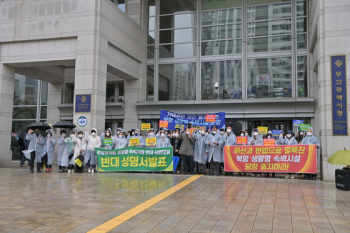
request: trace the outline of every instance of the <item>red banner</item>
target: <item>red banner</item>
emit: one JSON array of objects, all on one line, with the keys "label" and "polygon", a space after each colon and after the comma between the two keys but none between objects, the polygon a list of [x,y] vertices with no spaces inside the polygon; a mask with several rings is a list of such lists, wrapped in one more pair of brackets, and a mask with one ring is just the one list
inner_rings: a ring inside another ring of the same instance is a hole
[{"label": "red banner", "polygon": [[230,172],[261,172],[292,173],[317,173],[317,156],[316,145],[292,145],[287,146],[224,146],[224,159],[225,171]]},{"label": "red banner", "polygon": [[237,136],[236,139],[236,144],[239,145],[247,145],[248,143],[248,137],[246,136]]},{"label": "red banner", "polygon": [[215,122],[215,115],[206,115],[205,120],[207,122]]},{"label": "red banner", "polygon": [[275,139],[265,139],[263,140],[264,144],[265,145],[275,145]]},{"label": "red banner", "polygon": [[159,127],[166,128],[168,128],[168,123],[170,122],[161,120],[159,122]]}]

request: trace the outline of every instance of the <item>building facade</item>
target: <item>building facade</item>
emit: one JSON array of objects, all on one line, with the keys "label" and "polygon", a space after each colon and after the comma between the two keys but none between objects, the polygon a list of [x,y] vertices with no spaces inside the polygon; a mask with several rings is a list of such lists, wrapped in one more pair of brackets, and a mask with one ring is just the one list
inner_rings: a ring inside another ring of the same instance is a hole
[{"label": "building facade", "polygon": [[[76,129],[86,131],[95,126],[100,132],[109,127],[113,129],[139,127],[142,122],[149,122],[157,129],[161,109],[186,114],[204,114],[225,111],[226,123],[232,125],[235,131],[263,126],[278,130],[298,130],[292,126],[293,119],[303,120],[313,126],[315,135],[322,141],[319,156],[319,173],[324,180],[333,180],[335,166],[329,165],[326,161],[329,156],[347,146],[348,136],[333,136],[331,85],[331,56],[350,54],[349,37],[350,28],[346,25],[350,17],[348,11],[349,1],[331,0],[133,0],[0,0],[0,110],[1,127],[0,136],[0,165],[4,167],[15,166],[20,154],[16,141],[10,134],[35,121],[43,121],[53,124],[61,119],[76,123],[83,115],[87,120],[87,125]],[[91,95],[91,109],[87,112],[76,112],[76,95]]]}]

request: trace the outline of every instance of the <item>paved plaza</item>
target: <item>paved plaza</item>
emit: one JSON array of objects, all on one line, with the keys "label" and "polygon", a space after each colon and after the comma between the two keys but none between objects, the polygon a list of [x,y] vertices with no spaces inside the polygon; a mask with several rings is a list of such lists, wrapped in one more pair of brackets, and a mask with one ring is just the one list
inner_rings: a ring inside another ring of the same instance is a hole
[{"label": "paved plaza", "polygon": [[[95,229],[107,222],[118,225],[109,232],[202,232],[282,232],[350,232],[350,192],[340,191],[335,188],[333,182],[295,180],[288,180],[280,178],[226,177],[197,176],[190,180],[191,176],[164,174],[130,173],[70,174],[54,172],[50,173],[30,174],[28,169],[0,169],[0,232],[89,232],[104,232]],[[138,213],[132,211],[137,208],[154,197],[157,199],[146,209]],[[125,211],[130,216],[128,220],[113,220],[118,216],[125,215]],[[180,184],[184,186],[177,191],[173,188]],[[160,193],[166,198],[157,198]],[[169,192],[174,194],[167,196]]]}]

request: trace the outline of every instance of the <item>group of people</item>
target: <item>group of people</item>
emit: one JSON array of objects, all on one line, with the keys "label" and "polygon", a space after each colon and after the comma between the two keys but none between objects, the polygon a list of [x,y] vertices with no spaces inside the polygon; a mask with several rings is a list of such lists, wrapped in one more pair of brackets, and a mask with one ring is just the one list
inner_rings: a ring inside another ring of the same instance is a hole
[{"label": "group of people", "polygon": [[[58,158],[59,172],[66,172],[70,173],[77,172],[82,173],[84,165],[88,167],[88,172],[95,172],[97,160],[94,148],[119,149],[132,146],[137,147],[150,148],[157,147],[155,148],[173,147],[173,156],[179,157],[179,162],[174,172],[179,173],[183,169],[183,174],[201,174],[206,175],[209,168],[209,175],[222,175],[222,169],[224,165],[224,154],[223,149],[226,145],[231,146],[236,145],[236,135],[233,131],[233,127],[229,125],[224,128],[219,129],[214,125],[211,130],[204,127],[199,127],[199,129],[190,129],[188,126],[185,130],[176,129],[172,131],[161,129],[158,132],[151,128],[144,137],[138,128],[125,132],[122,128],[118,128],[116,134],[112,136],[112,130],[108,129],[99,136],[96,129],[92,128],[89,133],[80,131],[76,133],[71,130],[67,136],[65,130],[61,130],[58,142]],[[34,173],[34,161],[37,160],[37,172],[41,172],[44,162],[46,165],[46,171],[51,173],[53,157],[55,152],[56,139],[52,137],[52,131],[47,131],[45,137],[41,136],[38,128],[33,131],[29,130],[26,139],[30,141],[28,150],[32,150],[30,162],[30,172]],[[263,145],[263,138],[275,139],[275,145],[295,145],[300,144],[309,145],[313,144],[320,148],[320,144],[317,138],[313,134],[313,130],[311,127],[305,132],[300,130],[295,136],[293,131],[287,131],[286,135],[281,134],[277,139],[270,130],[265,136],[260,135],[259,130],[255,128],[250,137],[247,130],[239,131],[238,136],[247,136],[247,143],[236,146],[249,145]],[[156,145],[146,145],[146,138],[156,138]],[[316,179],[316,174],[305,175],[303,179]],[[131,144],[129,140],[134,138],[138,138],[139,145]],[[286,178],[295,179],[295,174],[287,174]],[[263,173],[252,173],[252,176],[261,177]],[[110,139],[108,144],[104,144],[104,139]],[[226,176],[234,174],[231,172],[225,172]],[[269,172],[265,174],[269,177]],[[243,174],[238,173],[239,177]],[[275,173],[271,174],[274,178]],[[80,161],[76,162],[79,157]]]}]

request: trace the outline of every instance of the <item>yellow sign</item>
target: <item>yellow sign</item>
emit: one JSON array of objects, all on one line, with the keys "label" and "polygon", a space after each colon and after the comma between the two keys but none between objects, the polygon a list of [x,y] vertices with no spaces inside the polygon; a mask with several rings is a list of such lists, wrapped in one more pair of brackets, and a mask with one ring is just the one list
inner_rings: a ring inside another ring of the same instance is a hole
[{"label": "yellow sign", "polygon": [[142,123],[141,126],[141,130],[150,130],[150,123]]},{"label": "yellow sign", "polygon": [[139,138],[130,138],[129,140],[130,146],[138,146],[139,144]]},{"label": "yellow sign", "polygon": [[146,146],[156,145],[156,138],[154,137],[150,137],[152,138],[146,138]]},{"label": "yellow sign", "polygon": [[258,128],[260,134],[267,134],[268,130],[268,127],[264,127],[260,126]]}]

